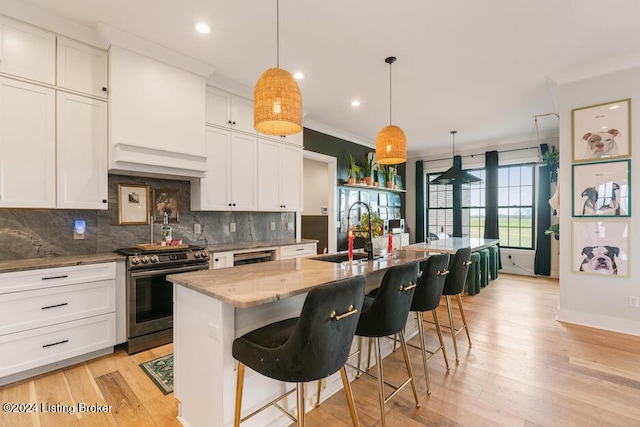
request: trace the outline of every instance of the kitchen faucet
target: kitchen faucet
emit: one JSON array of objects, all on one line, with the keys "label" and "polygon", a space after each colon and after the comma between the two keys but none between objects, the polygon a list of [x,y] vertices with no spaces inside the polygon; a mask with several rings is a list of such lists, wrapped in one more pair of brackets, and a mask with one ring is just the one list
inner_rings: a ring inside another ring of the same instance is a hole
[{"label": "kitchen faucet", "polygon": [[363,205],[367,209],[368,215],[368,231],[369,241],[365,247],[365,252],[367,252],[367,256],[368,260],[373,260],[374,256],[372,238],[372,223],[371,210],[370,206],[366,203],[361,201],[357,201],[350,206],[347,213],[347,232],[349,228],[350,213],[354,206],[359,205]]}]

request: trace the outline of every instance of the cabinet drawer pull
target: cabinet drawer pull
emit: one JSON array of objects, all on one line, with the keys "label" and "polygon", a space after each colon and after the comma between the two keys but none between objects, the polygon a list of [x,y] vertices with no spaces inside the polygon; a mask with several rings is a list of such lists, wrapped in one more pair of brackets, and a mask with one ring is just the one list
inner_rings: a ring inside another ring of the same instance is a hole
[{"label": "cabinet drawer pull", "polygon": [[68,275],[62,275],[60,276],[54,276],[48,277],[44,277],[40,280],[50,280],[59,279],[68,278]]},{"label": "cabinet drawer pull", "polygon": [[62,303],[60,304],[52,305],[43,307],[40,309],[44,310],[54,308],[60,307],[68,305],[68,303]]},{"label": "cabinet drawer pull", "polygon": [[43,345],[42,348],[45,348],[62,344],[69,342],[69,341],[70,340],[67,339],[54,343]]},{"label": "cabinet drawer pull", "polygon": [[306,249],[302,248],[298,248],[298,249],[295,250],[297,251],[303,251]]}]

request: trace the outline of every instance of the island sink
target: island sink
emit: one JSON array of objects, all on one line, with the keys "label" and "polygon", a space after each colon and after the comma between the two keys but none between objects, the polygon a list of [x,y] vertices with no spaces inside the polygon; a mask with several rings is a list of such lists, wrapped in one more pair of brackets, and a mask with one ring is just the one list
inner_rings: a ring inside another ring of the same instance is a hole
[{"label": "island sink", "polygon": [[[325,255],[314,257],[309,259],[323,261],[327,262],[340,263],[349,261],[348,253],[340,253],[336,254]],[[354,260],[367,260],[369,254],[360,252],[356,252],[352,254]]]}]

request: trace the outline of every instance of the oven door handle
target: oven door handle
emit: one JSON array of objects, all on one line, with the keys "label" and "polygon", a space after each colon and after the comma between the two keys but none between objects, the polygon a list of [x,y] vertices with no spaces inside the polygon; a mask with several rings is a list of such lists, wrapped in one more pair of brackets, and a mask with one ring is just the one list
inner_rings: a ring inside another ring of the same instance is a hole
[{"label": "oven door handle", "polygon": [[208,264],[198,264],[200,265],[162,269],[157,269],[131,272],[130,275],[132,278],[147,277],[161,274],[166,275],[182,273],[186,272],[206,270],[208,269]]}]

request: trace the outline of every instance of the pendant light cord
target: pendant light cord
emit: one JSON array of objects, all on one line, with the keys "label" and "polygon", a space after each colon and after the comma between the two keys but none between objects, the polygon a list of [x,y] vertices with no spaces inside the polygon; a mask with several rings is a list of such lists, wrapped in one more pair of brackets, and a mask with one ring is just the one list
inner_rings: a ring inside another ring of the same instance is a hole
[{"label": "pendant light cord", "polygon": [[389,84],[390,90],[390,97],[389,95],[390,103],[389,101],[390,107],[390,118],[389,122],[391,126],[392,122],[392,62],[389,62],[389,68],[390,66],[389,72],[390,78],[389,76],[390,82],[390,86]]},{"label": "pendant light cord", "polygon": [[276,36],[277,44],[277,67],[275,68],[279,68],[279,0],[276,0],[277,5],[276,10],[277,8],[277,38]]}]

